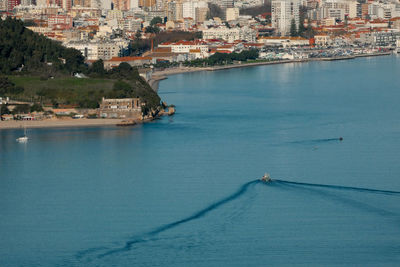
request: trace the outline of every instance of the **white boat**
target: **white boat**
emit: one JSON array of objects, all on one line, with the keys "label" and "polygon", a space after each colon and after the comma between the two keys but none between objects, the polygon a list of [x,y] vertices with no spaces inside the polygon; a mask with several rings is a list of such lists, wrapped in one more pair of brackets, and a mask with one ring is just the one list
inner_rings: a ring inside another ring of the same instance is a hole
[{"label": "white boat", "polygon": [[262,176],[261,181],[266,182],[271,182],[272,181],[269,174],[267,173],[265,173],[263,177]]},{"label": "white boat", "polygon": [[29,138],[27,137],[26,132],[26,127],[24,127],[24,136],[22,136],[16,139],[17,142],[22,143],[27,143]]}]

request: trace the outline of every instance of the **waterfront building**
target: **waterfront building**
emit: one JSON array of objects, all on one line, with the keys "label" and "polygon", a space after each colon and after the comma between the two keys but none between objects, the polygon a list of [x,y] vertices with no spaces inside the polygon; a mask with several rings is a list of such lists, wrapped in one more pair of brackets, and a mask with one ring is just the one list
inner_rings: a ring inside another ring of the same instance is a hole
[{"label": "waterfront building", "polygon": [[204,58],[208,57],[209,53],[209,47],[207,43],[203,41],[178,41],[180,42],[173,43],[169,43],[169,42],[158,45],[158,48],[170,48],[171,53],[194,53],[196,58]]},{"label": "waterfront building", "polygon": [[277,34],[284,36],[289,35],[292,22],[294,19],[297,30],[300,22],[299,13],[300,2],[297,0],[273,0],[271,7],[271,16],[272,26],[275,30]]},{"label": "waterfront building", "polygon": [[320,46],[326,46],[332,43],[331,38],[329,35],[320,34],[322,35],[315,35],[314,37],[315,41],[315,45]]},{"label": "waterfront building", "polygon": [[400,32],[398,31],[389,31],[387,32],[379,32],[373,33],[374,43],[375,46],[383,47],[390,46],[392,47],[396,47],[397,43],[400,39]]},{"label": "waterfront building", "polygon": [[262,44],[265,46],[280,46],[284,47],[301,46],[308,46],[309,44],[309,40],[301,37],[274,37],[270,36],[272,37],[259,37],[258,39],[258,43]]},{"label": "waterfront building", "polygon": [[107,99],[103,97],[102,101],[100,104],[99,113],[99,117],[104,118],[139,118],[141,115],[141,103],[139,98],[133,98],[111,99]]}]

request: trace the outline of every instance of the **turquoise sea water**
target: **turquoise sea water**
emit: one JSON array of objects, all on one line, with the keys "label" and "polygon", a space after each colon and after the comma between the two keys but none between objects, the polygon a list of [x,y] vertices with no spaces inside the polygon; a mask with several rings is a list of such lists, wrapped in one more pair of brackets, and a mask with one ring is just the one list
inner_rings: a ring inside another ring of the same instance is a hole
[{"label": "turquoise sea water", "polygon": [[[29,129],[28,134],[31,139],[26,145],[14,142],[21,130],[0,131],[0,266],[233,266],[300,265],[397,266],[400,261],[400,193],[400,68],[400,58],[394,56],[343,61],[280,65],[176,75],[161,83],[159,93],[164,100],[177,106],[177,115],[132,128]],[[278,180],[267,185],[256,181],[265,171]],[[314,185],[338,185],[336,187]]]}]

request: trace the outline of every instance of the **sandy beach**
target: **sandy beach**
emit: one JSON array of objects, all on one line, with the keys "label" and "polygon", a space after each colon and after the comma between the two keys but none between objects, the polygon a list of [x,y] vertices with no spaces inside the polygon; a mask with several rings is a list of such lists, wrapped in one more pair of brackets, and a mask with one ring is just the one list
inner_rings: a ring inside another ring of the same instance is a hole
[{"label": "sandy beach", "polygon": [[112,126],[122,121],[119,119],[48,119],[50,120],[30,121],[19,121],[15,120],[9,121],[0,121],[0,130],[11,129],[16,129],[25,127],[28,128],[37,128],[60,127],[84,127],[107,126]]}]

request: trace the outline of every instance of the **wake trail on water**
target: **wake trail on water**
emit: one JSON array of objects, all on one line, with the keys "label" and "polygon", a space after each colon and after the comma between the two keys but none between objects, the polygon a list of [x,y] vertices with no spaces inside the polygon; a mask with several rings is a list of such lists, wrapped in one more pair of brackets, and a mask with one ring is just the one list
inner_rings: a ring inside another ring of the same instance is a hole
[{"label": "wake trail on water", "polygon": [[[304,192],[311,193],[325,199],[329,199],[334,201],[339,202],[357,209],[362,210],[366,212],[378,214],[380,216],[388,216],[398,218],[398,214],[394,212],[383,209],[362,201],[357,200],[351,197],[351,195],[346,197],[336,193],[323,190],[317,187],[313,187],[289,183],[276,183],[280,186],[289,188],[293,190],[300,190]],[[397,222],[399,220],[396,220],[396,224]]]},{"label": "wake trail on water", "polygon": [[325,143],[338,141],[342,141],[344,139],[338,138],[326,138],[324,139],[319,139],[307,140],[295,141],[289,142],[287,143],[294,144],[314,144]]},{"label": "wake trail on water", "polygon": [[356,187],[345,186],[335,185],[323,184],[309,183],[299,182],[289,181],[285,180],[273,179],[273,182],[284,184],[295,185],[307,186],[312,187],[328,188],[332,189],[343,190],[373,193],[391,195],[399,195],[400,197],[400,191],[383,190],[377,189],[366,188]]},{"label": "wake trail on water", "polygon": [[[196,212],[190,216],[187,217],[168,224],[163,225],[140,235],[134,236],[126,242],[124,247],[115,249],[109,250],[97,256],[97,258],[102,258],[114,254],[129,251],[132,249],[135,244],[144,243],[150,241],[158,240],[154,236],[183,224],[187,223],[191,221],[199,219],[205,216],[209,213],[234,200],[240,197],[247,192],[250,186],[262,182],[259,180],[255,180],[244,184],[234,193],[214,203],[201,210]],[[83,251],[79,253],[78,252],[77,256],[83,257],[86,251]],[[86,250],[90,252],[94,250]]]}]

